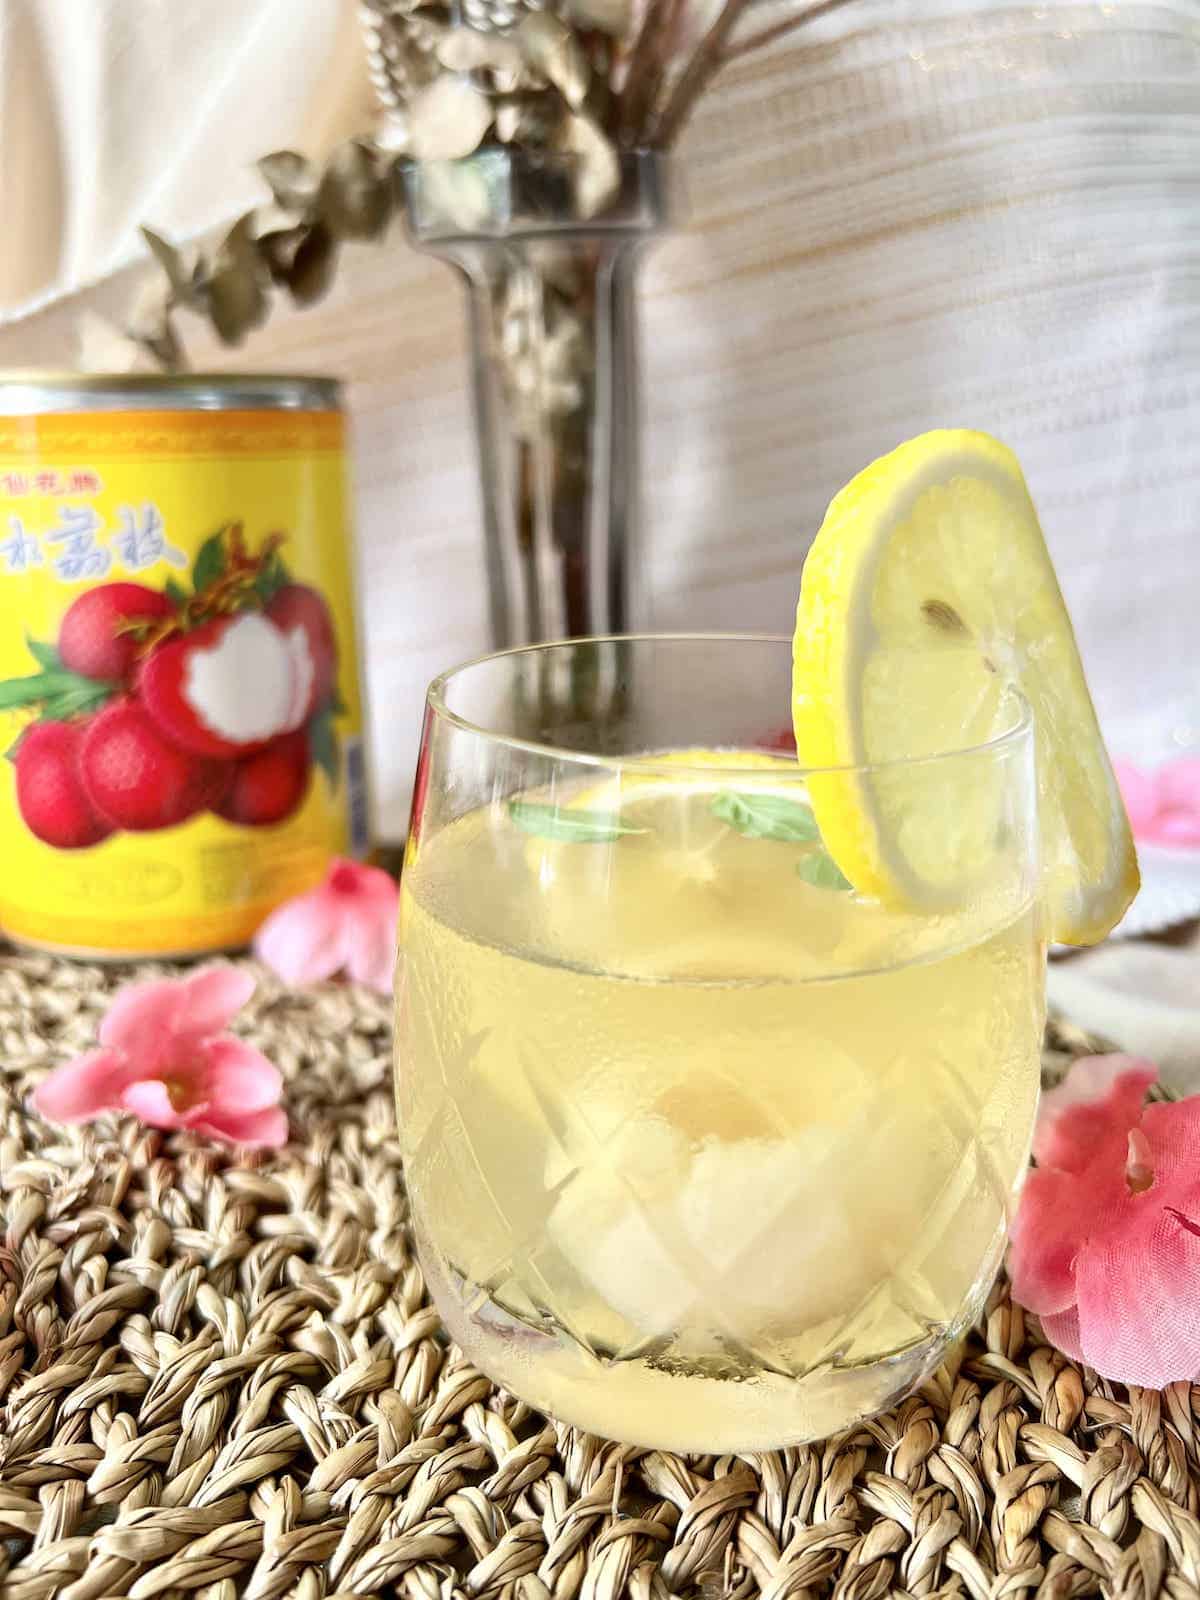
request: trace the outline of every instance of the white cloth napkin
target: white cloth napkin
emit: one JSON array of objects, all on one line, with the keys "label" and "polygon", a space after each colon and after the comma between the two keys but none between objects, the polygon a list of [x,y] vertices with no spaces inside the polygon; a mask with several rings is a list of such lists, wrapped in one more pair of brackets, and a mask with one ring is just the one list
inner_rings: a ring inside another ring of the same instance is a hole
[{"label": "white cloth napkin", "polygon": [[1123,1050],[1152,1059],[1159,1067],[1162,1081],[1179,1092],[1200,1093],[1200,937],[1193,935],[1186,943],[1175,946],[1135,940],[1111,940],[1097,948],[1050,962],[1047,991],[1051,1007],[1069,1020],[1104,1037]]}]

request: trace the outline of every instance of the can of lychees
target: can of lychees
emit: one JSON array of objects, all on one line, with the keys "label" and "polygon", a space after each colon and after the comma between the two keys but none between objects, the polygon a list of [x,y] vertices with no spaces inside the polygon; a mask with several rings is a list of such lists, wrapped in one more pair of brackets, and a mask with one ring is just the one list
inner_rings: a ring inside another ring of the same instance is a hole
[{"label": "can of lychees", "polygon": [[273,906],[320,881],[332,857],[365,853],[368,827],[341,405],[337,383],[323,378],[251,376],[65,376],[0,374],[0,739],[0,931],[16,942],[88,957],[182,956],[244,945]]}]

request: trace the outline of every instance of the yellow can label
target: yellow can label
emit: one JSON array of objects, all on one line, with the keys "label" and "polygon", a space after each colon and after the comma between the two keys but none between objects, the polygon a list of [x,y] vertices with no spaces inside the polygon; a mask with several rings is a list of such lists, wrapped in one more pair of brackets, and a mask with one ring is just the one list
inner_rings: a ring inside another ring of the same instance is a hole
[{"label": "yellow can label", "polygon": [[60,949],[102,954],[183,954],[243,944],[274,905],[320,881],[333,855],[364,853],[367,822],[342,423],[338,412],[275,411],[99,412],[0,418],[0,751],[0,929],[15,938]]}]

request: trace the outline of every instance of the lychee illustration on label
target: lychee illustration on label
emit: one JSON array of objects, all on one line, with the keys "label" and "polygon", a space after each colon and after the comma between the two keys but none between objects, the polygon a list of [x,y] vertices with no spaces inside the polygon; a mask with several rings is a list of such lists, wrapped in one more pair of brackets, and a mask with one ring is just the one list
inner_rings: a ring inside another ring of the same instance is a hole
[{"label": "lychee illustration on label", "polygon": [[120,831],[147,832],[174,827],[205,811],[244,827],[265,827],[283,822],[299,809],[319,768],[332,790],[340,783],[341,752],[333,720],[345,710],[337,689],[338,645],[330,610],[319,591],[292,578],[281,555],[284,535],[270,534],[255,554],[247,549],[241,524],[233,522],[201,544],[192,567],[190,589],[171,578],[161,591],[133,582],[102,583],[84,592],[67,607],[54,641],[27,639],[37,672],[0,682],[0,711],[29,710],[31,719],[7,754],[15,768],[18,809],[34,836],[58,850],[84,850]]}]

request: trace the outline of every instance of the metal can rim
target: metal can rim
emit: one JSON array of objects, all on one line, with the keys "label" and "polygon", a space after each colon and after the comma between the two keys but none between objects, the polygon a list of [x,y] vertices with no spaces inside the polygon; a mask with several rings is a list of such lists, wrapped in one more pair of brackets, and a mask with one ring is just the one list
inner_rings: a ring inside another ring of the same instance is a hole
[{"label": "metal can rim", "polygon": [[272,373],[189,373],[173,374],[135,373],[114,374],[28,369],[0,370],[0,415],[34,415],[57,411],[136,410],[192,411],[275,410],[339,411],[342,407],[340,380],[327,375]]}]

